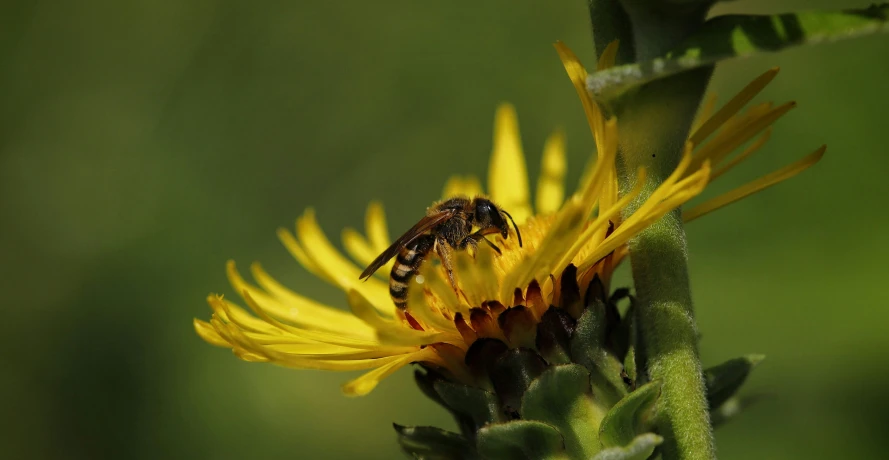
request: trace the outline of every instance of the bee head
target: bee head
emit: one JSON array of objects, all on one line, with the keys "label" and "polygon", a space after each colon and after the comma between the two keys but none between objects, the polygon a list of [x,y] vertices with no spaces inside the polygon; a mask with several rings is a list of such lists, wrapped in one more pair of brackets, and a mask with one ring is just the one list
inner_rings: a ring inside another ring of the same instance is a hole
[{"label": "bee head", "polygon": [[516,232],[520,248],[522,245],[522,240],[518,229],[514,221],[511,216],[489,200],[484,198],[476,198],[475,203],[475,218],[476,224],[481,228],[496,228],[504,239],[508,238],[509,230],[509,222],[511,222]]}]

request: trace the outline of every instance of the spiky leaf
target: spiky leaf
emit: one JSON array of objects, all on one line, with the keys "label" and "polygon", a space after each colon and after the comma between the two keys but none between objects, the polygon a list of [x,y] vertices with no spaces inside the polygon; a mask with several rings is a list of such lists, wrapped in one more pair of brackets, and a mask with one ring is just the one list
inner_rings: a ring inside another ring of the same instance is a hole
[{"label": "spiky leaf", "polygon": [[627,445],[633,441],[635,437],[649,430],[651,422],[651,417],[655,403],[659,397],[661,385],[659,381],[653,381],[636,389],[621,400],[607,413],[601,423],[599,431],[599,439],[604,447],[617,447]]},{"label": "spiky leaf", "polygon": [[628,89],[657,79],[695,68],[713,65],[722,60],[753,55],[758,53],[778,51],[793,46],[835,41],[867,34],[889,31],[889,4],[884,3],[864,9],[837,11],[810,11],[772,15],[734,15],[718,16],[709,20],[680,46],[662,58],[614,67],[591,75],[588,80],[588,88],[595,95],[608,98]]},{"label": "spiky leaf", "polygon": [[567,364],[571,362],[570,353],[570,343],[571,337],[576,326],[576,320],[561,308],[552,306],[543,314],[537,328],[536,347],[544,358],[551,364]]},{"label": "spiky leaf", "polygon": [[489,425],[479,431],[477,444],[479,452],[483,458],[490,460],[519,460],[568,459],[564,449],[564,445],[561,435],[554,427],[541,422],[523,420],[511,421],[513,422]]},{"label": "spiky leaf", "polygon": [[531,382],[541,374],[546,368],[547,364],[534,350],[522,348],[508,350],[498,359],[495,365],[495,371],[491,376],[494,387],[507,413],[517,417],[521,406],[521,399]]},{"label": "spiky leaf", "polygon": [[478,458],[474,448],[463,435],[461,435],[433,427],[426,426],[414,427],[409,427],[393,424],[398,434],[398,441],[404,451],[415,458],[420,458],[434,460],[461,460]]},{"label": "spiky leaf", "polygon": [[494,394],[479,388],[442,381],[434,383],[434,389],[444,403],[451,409],[457,413],[472,419],[477,427],[502,420],[497,398]]},{"label": "spiky leaf", "polygon": [[562,435],[568,454],[573,458],[589,458],[601,449],[596,434],[599,422],[604,415],[603,411],[593,403],[588,372],[583,366],[572,364],[552,367],[531,383],[522,400],[522,416],[526,419],[542,421],[557,428]]},{"label": "spiky leaf", "polygon": [[763,355],[748,355],[743,357],[732,359],[721,364],[707,369],[704,372],[708,402],[711,409],[717,409],[737,392],[748,376],[751,370],[766,357]]},{"label": "spiky leaf", "polygon": [[763,398],[763,395],[756,395],[752,396],[742,396],[744,397],[735,396],[730,398],[717,408],[710,410],[712,425],[716,428],[733,419],[743,411]]},{"label": "spiky leaf", "polygon": [[614,447],[603,450],[592,459],[594,460],[645,460],[649,458],[653,452],[655,448],[663,442],[663,438],[651,433],[648,433],[637,436],[629,445],[622,447]]},{"label": "spiky leaf", "polygon": [[571,340],[570,351],[573,361],[585,366],[590,372],[591,382],[596,402],[610,408],[626,394],[626,388],[621,376],[622,366],[615,356],[606,351],[604,344],[605,330],[604,318],[605,314],[604,303],[595,300],[584,312],[578,322]]}]

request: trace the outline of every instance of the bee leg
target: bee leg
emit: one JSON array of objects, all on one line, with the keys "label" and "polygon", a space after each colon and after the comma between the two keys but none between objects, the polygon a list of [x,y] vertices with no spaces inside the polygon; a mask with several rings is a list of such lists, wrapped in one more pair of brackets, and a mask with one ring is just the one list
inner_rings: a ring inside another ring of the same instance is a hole
[{"label": "bee leg", "polygon": [[502,255],[501,249],[491,242],[485,238],[484,234],[480,232],[476,232],[464,238],[460,243],[459,247],[462,249],[469,247],[473,248],[471,254],[475,257],[479,241],[483,241],[494,250],[496,251],[498,255]]},{"label": "bee leg", "polygon": [[436,251],[447,274],[450,283],[455,292],[459,292],[454,275],[454,270],[452,257],[453,249],[447,241],[443,238],[439,237],[436,242]]}]

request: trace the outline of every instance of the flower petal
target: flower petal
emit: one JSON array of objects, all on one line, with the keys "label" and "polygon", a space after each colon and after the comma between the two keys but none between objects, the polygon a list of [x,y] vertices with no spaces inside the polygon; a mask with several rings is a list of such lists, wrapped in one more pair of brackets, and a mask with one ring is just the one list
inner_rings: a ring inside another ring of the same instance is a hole
[{"label": "flower petal", "polygon": [[495,118],[494,144],[489,166],[488,189],[492,200],[496,202],[510,213],[517,223],[522,223],[531,215],[528,179],[525,160],[522,149],[517,119],[513,106],[509,104],[501,104],[498,108]]},{"label": "flower petal", "polygon": [[311,259],[317,268],[345,292],[353,289],[362,293],[382,313],[393,316],[395,308],[389,296],[387,284],[377,279],[372,277],[363,282],[359,280],[361,270],[334,248],[318,225],[313,210],[309,209],[297,220],[296,228],[297,235],[306,253]]},{"label": "flower petal", "polygon": [[436,361],[440,360],[431,348],[427,348],[413,353],[404,355],[381,366],[343,385],[342,390],[345,395],[350,396],[362,396],[367,394],[375,388],[380,381],[402,367],[412,362],[421,362]]},{"label": "flower petal", "polygon": [[471,176],[453,176],[448,179],[443,189],[442,198],[447,199],[457,196],[463,196],[472,197],[482,195],[484,194],[481,184],[478,178]]},{"label": "flower petal", "polygon": [[741,153],[735,156],[727,163],[714,170],[711,174],[710,181],[712,182],[739,164],[744,160],[757,151],[769,140],[772,132],[772,127],[768,127],[765,131],[759,138],[750,145]]},{"label": "flower petal", "polygon": [[826,150],[826,146],[822,146],[811,154],[796,162],[729,192],[715,198],[684,212],[683,217],[684,221],[689,222],[708,213],[746,197],[790,178],[809,168],[822,158]]},{"label": "flower petal", "polygon": [[323,324],[324,328],[336,332],[348,331],[357,336],[372,336],[372,330],[361,321],[353,315],[345,311],[324,305],[302,296],[283,286],[264,271],[259,263],[255,263],[250,266],[252,275],[259,285],[289,308],[287,317],[281,318],[296,324],[301,324],[305,327],[314,327],[308,324],[308,317],[317,318],[319,323]]},{"label": "flower petal", "polygon": [[349,304],[356,316],[363,320],[377,331],[380,342],[387,345],[406,346],[412,345],[421,346],[439,342],[453,342],[458,336],[446,333],[434,331],[419,331],[411,328],[401,322],[381,317],[377,311],[371,307],[370,303],[358,290],[350,290],[348,296]]},{"label": "flower petal", "polygon": [[369,241],[375,253],[379,254],[385,251],[392,242],[389,236],[383,205],[373,200],[368,206],[365,219],[365,230]]},{"label": "flower petal", "polygon": [[580,62],[576,55],[563,42],[556,42],[555,47],[566,71],[580,98],[589,125],[592,129],[600,156],[602,149],[600,145],[601,140],[604,136],[605,119],[601,111],[596,103],[592,99],[586,88],[586,81],[588,74],[586,70]]},{"label": "flower petal", "polygon": [[727,126],[713,139],[695,152],[694,161],[690,171],[696,170],[698,165],[709,159],[713,165],[717,165],[727,156],[741,145],[768,127],[796,106],[793,101],[773,108],[758,116],[754,116],[744,120],[737,126]]},{"label": "flower petal", "polygon": [[194,318],[193,323],[196,333],[205,341],[212,345],[223,347],[229,347],[232,345],[227,341],[215,330],[211,324],[201,320],[195,319]]},{"label": "flower petal", "polygon": [[536,201],[536,210],[538,214],[549,214],[558,211],[564,201],[566,164],[565,141],[563,132],[557,131],[548,138],[545,145],[541,168],[541,174],[538,181]]},{"label": "flower petal", "polygon": [[761,75],[751,82],[719,110],[714,115],[710,117],[689,137],[689,141],[696,146],[700,144],[708,137],[739,111],[771,82],[778,73],[779,68],[775,67]]},{"label": "flower petal", "polygon": [[603,51],[601,56],[599,58],[597,65],[597,71],[605,70],[614,66],[615,64],[616,57],[619,47],[619,40],[616,39],[609,43]]}]

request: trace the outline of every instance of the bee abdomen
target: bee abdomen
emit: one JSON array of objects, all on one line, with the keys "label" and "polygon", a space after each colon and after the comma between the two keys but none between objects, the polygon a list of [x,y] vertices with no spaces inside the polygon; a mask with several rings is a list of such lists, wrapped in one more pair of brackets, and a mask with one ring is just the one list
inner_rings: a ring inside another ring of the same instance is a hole
[{"label": "bee abdomen", "polygon": [[408,288],[411,281],[417,273],[420,266],[434,245],[435,238],[431,235],[423,235],[413,242],[400,250],[390,273],[389,291],[392,299],[396,307],[400,309],[405,309],[407,305],[408,292]]}]

